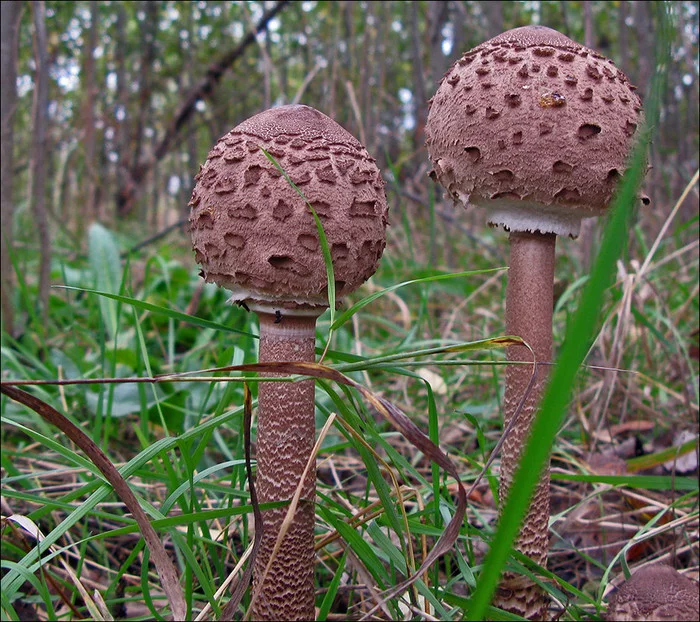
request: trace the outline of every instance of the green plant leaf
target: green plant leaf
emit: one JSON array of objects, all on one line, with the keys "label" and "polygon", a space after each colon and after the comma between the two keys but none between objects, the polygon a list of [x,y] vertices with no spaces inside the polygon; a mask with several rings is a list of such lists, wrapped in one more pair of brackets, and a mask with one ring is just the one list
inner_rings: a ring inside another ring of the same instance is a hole
[{"label": "green plant leaf", "polygon": [[[98,223],[91,223],[88,234],[88,253],[90,266],[95,276],[96,287],[100,290],[113,294],[117,294],[120,288],[121,276],[121,267],[118,248],[111,232]],[[104,324],[111,340],[115,340],[118,329],[118,313],[117,304],[111,300],[100,299],[100,307]]]}]

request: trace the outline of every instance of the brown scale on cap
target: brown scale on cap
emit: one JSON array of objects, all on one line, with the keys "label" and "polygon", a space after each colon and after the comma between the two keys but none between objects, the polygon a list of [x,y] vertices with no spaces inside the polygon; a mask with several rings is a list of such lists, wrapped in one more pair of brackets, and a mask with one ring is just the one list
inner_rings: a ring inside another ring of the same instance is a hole
[{"label": "brown scale on cap", "polygon": [[286,309],[327,305],[327,276],[314,219],[303,200],[259,147],[268,151],[305,195],[320,217],[331,249],[338,298],[354,290],[374,273],[384,248],[387,207],[383,181],[374,160],[357,140],[334,121],[315,109],[300,104],[269,109],[244,121],[218,141],[196,177],[197,183],[192,194],[190,222],[193,247],[206,279],[233,291],[233,301],[274,305]]},{"label": "brown scale on cap", "polygon": [[674,568],[664,565],[651,565],[638,570],[631,575],[609,599],[610,604],[606,616],[606,620],[614,621],[648,621],[652,620],[673,621],[698,621],[700,614],[700,606],[699,587],[697,583],[677,572]]},{"label": "brown scale on cap", "polygon": [[489,223],[515,231],[537,231],[577,237],[581,218],[600,215],[611,200],[618,178],[625,170],[627,157],[642,114],[641,100],[623,73],[609,60],[552,29],[535,25],[510,30],[470,50],[448,70],[432,101],[426,125],[426,141],[436,177],[454,199],[490,209]]}]

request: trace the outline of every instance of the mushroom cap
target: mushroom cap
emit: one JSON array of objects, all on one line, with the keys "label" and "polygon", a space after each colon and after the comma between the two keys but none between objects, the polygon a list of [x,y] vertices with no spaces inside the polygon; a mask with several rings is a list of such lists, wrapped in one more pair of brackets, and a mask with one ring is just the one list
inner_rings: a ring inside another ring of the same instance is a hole
[{"label": "mushroom cap", "polygon": [[489,223],[517,231],[537,231],[577,237],[581,218],[600,215],[609,204],[626,163],[642,113],[641,100],[624,74],[609,60],[552,29],[540,26],[528,26],[509,30],[467,52],[447,71],[431,103],[426,126],[426,144],[436,177],[454,199],[490,209]]},{"label": "mushroom cap", "polygon": [[674,568],[664,565],[653,565],[639,569],[626,581],[617,590],[609,599],[609,606],[606,616],[606,620],[635,621],[660,620],[676,621],[698,620],[700,613],[700,601],[697,583],[677,572]]},{"label": "mushroom cap", "polygon": [[388,210],[383,180],[374,160],[354,137],[326,115],[308,106],[290,105],[269,109],[242,122],[218,141],[197,175],[191,200],[190,225],[193,248],[204,278],[232,291],[232,301],[301,313],[327,307],[327,275],[315,221],[305,202],[260,148],[270,153],[311,204],[321,220],[333,260],[336,294],[339,298],[353,291],[374,273],[384,249]]}]

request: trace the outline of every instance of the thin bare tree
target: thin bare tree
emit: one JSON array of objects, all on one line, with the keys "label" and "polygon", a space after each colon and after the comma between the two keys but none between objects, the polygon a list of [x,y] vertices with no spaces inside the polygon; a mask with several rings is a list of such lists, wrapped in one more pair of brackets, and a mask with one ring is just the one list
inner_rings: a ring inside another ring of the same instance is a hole
[{"label": "thin bare tree", "polygon": [[30,165],[30,186],[29,195],[40,247],[39,282],[39,303],[44,323],[48,318],[48,309],[51,251],[51,242],[48,224],[46,202],[46,168],[48,116],[48,91],[49,83],[45,2],[41,0],[36,0],[31,3],[34,27],[34,49],[35,71],[33,105],[32,115],[33,121],[33,132]]},{"label": "thin bare tree", "polygon": [[13,298],[14,274],[11,259],[11,253],[13,245],[13,222],[14,212],[13,189],[14,176],[13,169],[14,119],[17,106],[17,91],[16,86],[18,51],[18,34],[22,3],[16,2],[1,2],[0,7],[0,123],[2,132],[0,142],[0,185],[1,223],[0,240],[0,275],[1,283],[0,292],[3,327],[9,334],[15,335]]},{"label": "thin bare tree", "polygon": [[423,59],[423,52],[424,46],[421,40],[419,18],[418,3],[410,2],[409,16],[411,33],[411,57],[413,65],[413,92],[415,116],[415,125],[413,137],[413,141],[414,149],[418,150],[423,148],[424,142],[424,129],[428,111]]},{"label": "thin bare tree", "polygon": [[116,3],[115,41],[115,64],[117,85],[116,90],[115,121],[115,135],[114,139],[115,149],[117,155],[116,168],[117,196],[127,184],[129,179],[129,120],[128,116],[129,106],[128,80],[126,59],[127,39],[126,34],[127,20],[126,9],[123,3]]},{"label": "thin bare tree", "polygon": [[83,71],[85,82],[83,90],[84,95],[83,106],[83,111],[85,169],[84,192],[79,230],[86,226],[96,215],[96,185],[97,171],[96,167],[95,102],[97,90],[95,71],[95,50],[97,43],[97,31],[98,25],[97,4],[96,0],[90,0],[90,25],[86,44],[84,48]]}]

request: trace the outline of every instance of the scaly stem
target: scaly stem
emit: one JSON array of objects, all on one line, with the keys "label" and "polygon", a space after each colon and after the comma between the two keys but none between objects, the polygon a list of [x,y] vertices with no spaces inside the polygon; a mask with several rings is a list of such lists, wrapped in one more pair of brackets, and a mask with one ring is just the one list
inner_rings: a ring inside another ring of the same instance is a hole
[{"label": "scaly stem", "polygon": [[[552,234],[512,232],[510,236],[510,259],[506,300],[506,329],[508,334],[519,336],[532,347],[537,362],[550,362],[552,357],[553,285],[556,235]],[[548,366],[538,366],[536,382],[525,401],[513,427],[503,444],[501,465],[500,498],[503,507],[515,473],[548,376]],[[547,466],[536,489],[516,543],[515,548],[542,566],[546,566],[549,537],[548,524],[550,512],[549,503],[549,467]],[[547,604],[543,592],[523,576],[505,573],[494,604],[501,608],[530,619],[542,619],[546,616]],[[533,369],[531,365],[509,365],[506,370],[506,385],[504,399],[505,425],[506,429],[514,417],[530,382]],[[531,352],[523,346],[511,346],[506,354],[509,361],[533,361]]]},{"label": "scaly stem", "polygon": [[[288,531],[264,581],[263,576],[288,509],[287,505],[262,512],[264,529],[262,542],[254,567],[254,589],[263,581],[260,593],[253,605],[252,617],[256,620],[313,620],[315,616],[314,575],[315,468],[309,472],[304,484],[300,502]],[[256,485],[260,503],[291,500],[312,452],[315,441],[315,427],[314,380],[304,380],[296,382],[261,382],[258,386],[257,470]],[[274,315],[259,313],[260,327],[259,362],[313,362],[315,358],[315,332],[316,316],[295,317],[286,315],[279,320]]]}]

